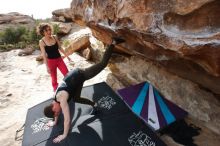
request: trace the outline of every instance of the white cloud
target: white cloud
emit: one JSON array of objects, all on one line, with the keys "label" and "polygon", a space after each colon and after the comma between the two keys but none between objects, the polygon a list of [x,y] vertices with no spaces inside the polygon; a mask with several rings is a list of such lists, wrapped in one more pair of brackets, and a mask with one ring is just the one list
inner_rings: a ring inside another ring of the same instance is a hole
[{"label": "white cloud", "polygon": [[51,18],[52,16],[52,11],[57,10],[55,9],[70,8],[71,0],[0,0],[0,13],[18,12],[24,14],[29,15],[33,15],[35,19],[36,18]]}]

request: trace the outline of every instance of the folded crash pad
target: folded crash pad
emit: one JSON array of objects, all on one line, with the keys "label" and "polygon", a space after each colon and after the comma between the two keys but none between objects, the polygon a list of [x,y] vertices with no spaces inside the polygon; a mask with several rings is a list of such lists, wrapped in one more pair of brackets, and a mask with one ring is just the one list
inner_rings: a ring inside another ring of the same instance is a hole
[{"label": "folded crash pad", "polygon": [[172,123],[180,119],[182,119],[187,115],[186,111],[182,109],[172,102],[168,100],[163,96],[160,93],[157,89],[147,82],[144,82],[124,88],[117,91],[119,94],[136,115],[137,115],[142,118],[145,122],[151,126],[154,131],[160,130],[168,126]]}]

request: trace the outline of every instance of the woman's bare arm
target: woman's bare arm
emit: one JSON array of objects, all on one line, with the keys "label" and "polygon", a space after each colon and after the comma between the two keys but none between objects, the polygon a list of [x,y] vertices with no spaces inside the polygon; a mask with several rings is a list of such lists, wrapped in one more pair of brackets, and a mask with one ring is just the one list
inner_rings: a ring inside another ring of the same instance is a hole
[{"label": "woman's bare arm", "polygon": [[57,99],[60,103],[61,108],[63,113],[64,119],[64,129],[63,134],[56,137],[53,141],[54,143],[58,143],[67,137],[70,127],[70,114],[69,105],[67,101],[68,97],[68,93],[64,91],[59,91],[61,92],[57,94]]},{"label": "woman's bare arm", "polygon": [[58,116],[55,116],[54,119],[54,125],[56,125],[58,121]]}]

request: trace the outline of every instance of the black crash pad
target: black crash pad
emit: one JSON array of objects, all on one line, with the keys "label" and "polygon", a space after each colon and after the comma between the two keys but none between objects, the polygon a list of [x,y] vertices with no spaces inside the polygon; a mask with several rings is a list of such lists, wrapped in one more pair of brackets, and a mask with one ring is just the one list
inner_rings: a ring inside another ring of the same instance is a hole
[{"label": "black crash pad", "polygon": [[50,128],[46,127],[45,124],[48,120],[43,114],[43,110],[45,106],[51,103],[52,99],[48,100],[33,107],[29,109],[27,114],[22,145],[23,146],[80,146],[165,146],[164,142],[146,125],[144,121],[131,111],[130,109],[124,102],[119,95],[116,94],[106,83],[102,82],[91,86],[84,87],[82,91],[81,96],[86,97],[98,103],[100,107],[101,111],[96,115],[89,115],[92,109],[90,106],[77,103],[70,101],[69,106],[70,106],[72,122],[70,132],[67,138],[60,143],[59,144],[55,144],[52,142],[55,137],[63,132],[63,120],[62,113],[59,119],[58,125]]}]

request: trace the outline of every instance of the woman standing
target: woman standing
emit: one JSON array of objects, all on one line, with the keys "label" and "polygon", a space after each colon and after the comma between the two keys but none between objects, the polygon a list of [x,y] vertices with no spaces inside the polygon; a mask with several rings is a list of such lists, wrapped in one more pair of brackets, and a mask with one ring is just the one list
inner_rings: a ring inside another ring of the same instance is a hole
[{"label": "woman standing", "polygon": [[69,57],[66,55],[64,51],[61,47],[60,43],[58,39],[55,35],[52,34],[52,26],[47,23],[43,23],[38,26],[38,33],[42,35],[43,37],[39,42],[39,44],[43,58],[47,68],[47,72],[51,75],[53,89],[56,90],[58,85],[57,80],[57,68],[59,69],[64,76],[68,73],[68,71],[67,67],[64,62],[61,56],[60,52],[64,54],[64,56],[68,58],[69,61],[71,61]]}]

